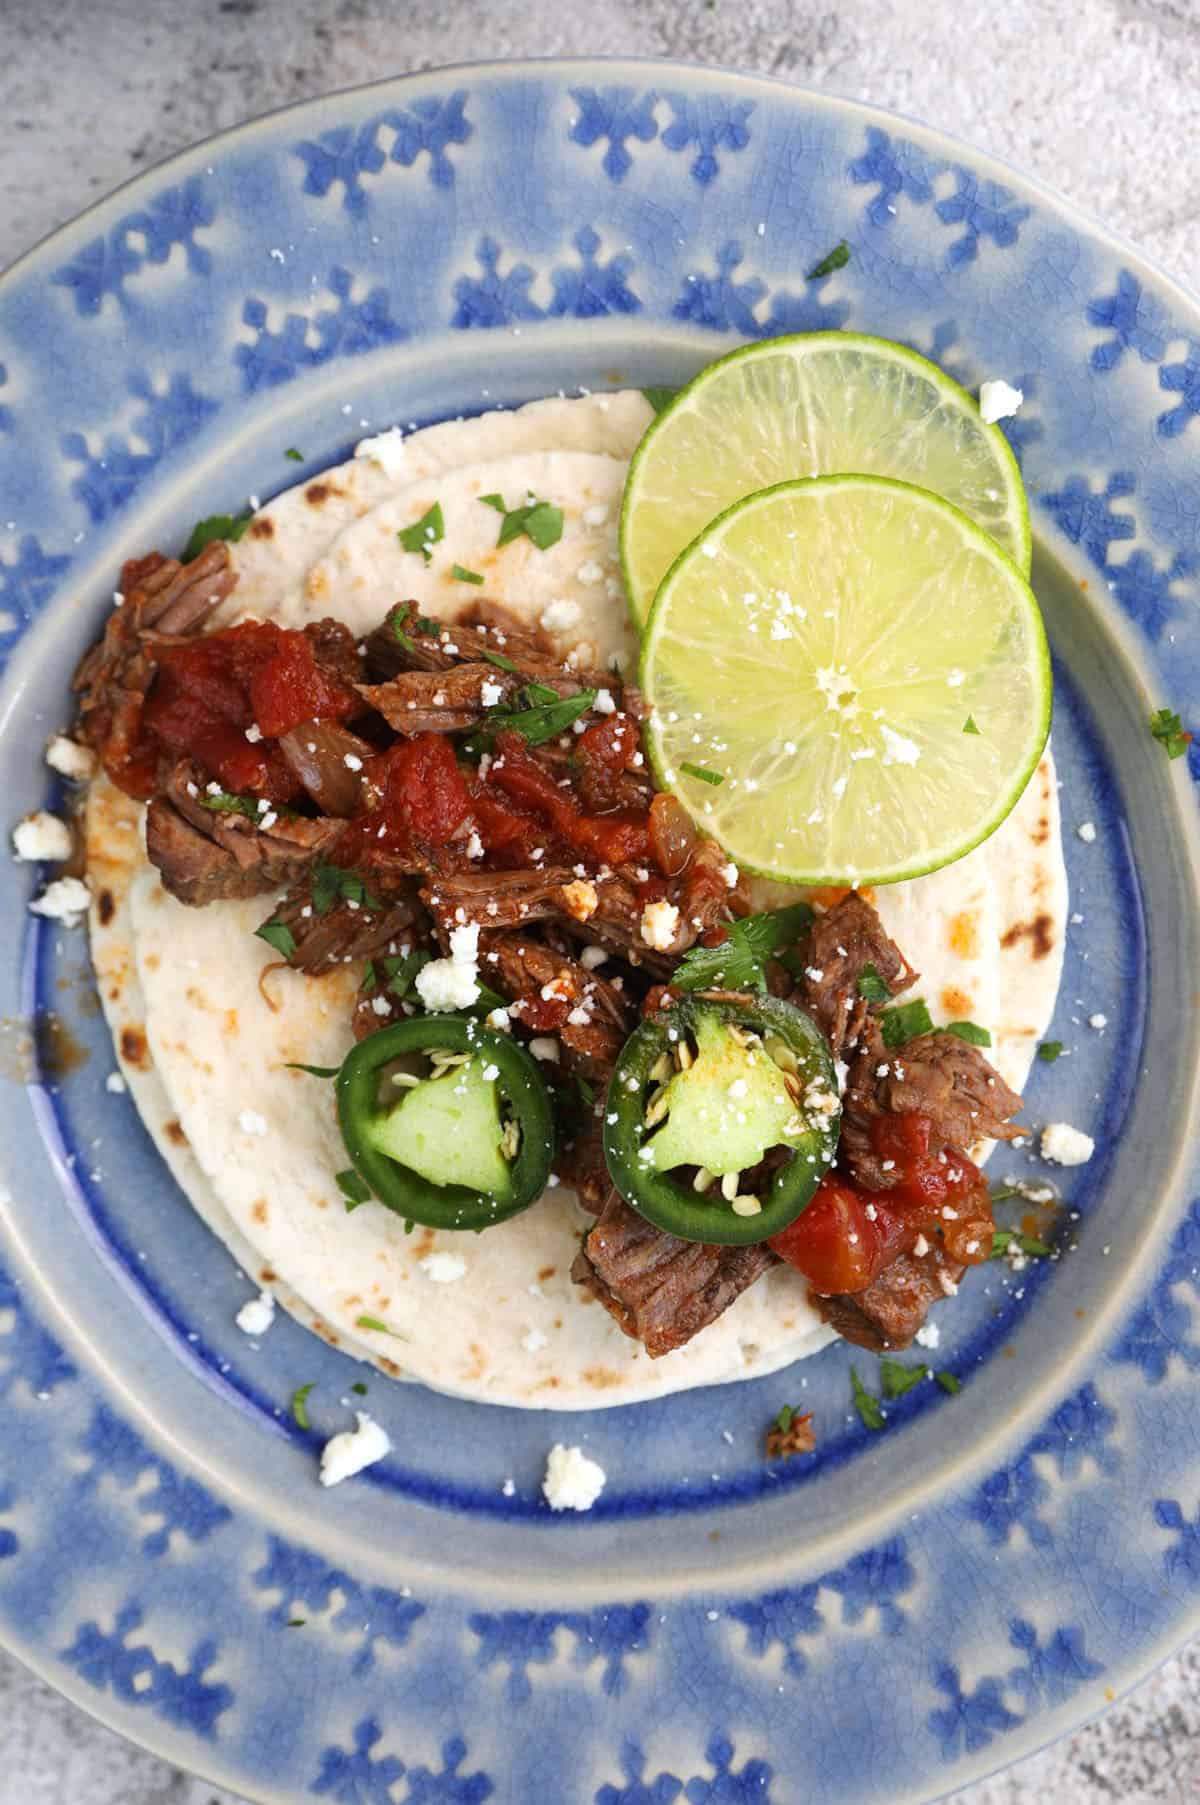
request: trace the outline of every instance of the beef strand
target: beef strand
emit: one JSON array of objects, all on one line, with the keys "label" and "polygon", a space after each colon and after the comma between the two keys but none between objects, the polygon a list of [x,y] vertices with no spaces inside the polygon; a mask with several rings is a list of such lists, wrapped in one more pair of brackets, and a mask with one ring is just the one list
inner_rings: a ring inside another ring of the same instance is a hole
[{"label": "beef strand", "polygon": [[923,1324],[930,1305],[953,1292],[966,1268],[948,1257],[935,1245],[922,1254],[901,1254],[862,1292],[827,1297],[810,1290],[810,1300],[821,1315],[844,1339],[875,1352],[886,1352],[909,1347]]},{"label": "beef strand", "polygon": [[296,882],[302,872],[330,853],[345,824],[322,818],[312,820],[277,809],[263,811],[268,828],[242,814],[215,811],[204,807],[205,780],[197,768],[184,760],[171,771],[163,793],[149,804],[146,821],[147,856],[159,871],[165,888],[178,900],[195,907],[218,900],[248,897]]},{"label": "beef strand", "polygon": [[858,1039],[870,1011],[871,1004],[859,994],[858,983],[869,964],[873,967],[893,998],[914,984],[917,975],[885,930],[875,908],[854,890],[832,907],[815,917],[805,952],[805,972],[793,1000],[813,1016],[829,1040],[835,1057],[842,1058]]}]

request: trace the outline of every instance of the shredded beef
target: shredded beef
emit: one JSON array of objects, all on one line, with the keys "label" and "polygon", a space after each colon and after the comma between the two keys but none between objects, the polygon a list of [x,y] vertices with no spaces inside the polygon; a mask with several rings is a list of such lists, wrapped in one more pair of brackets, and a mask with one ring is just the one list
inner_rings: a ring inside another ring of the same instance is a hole
[{"label": "shredded beef", "polygon": [[311,644],[318,666],[347,684],[353,685],[361,680],[363,673],[363,661],[355,636],[345,624],[331,617],[326,617],[307,625],[303,630]]},{"label": "shredded beef", "polygon": [[215,812],[204,807],[205,780],[196,767],[184,762],[174,768],[161,795],[149,804],[146,821],[147,855],[159,871],[165,888],[184,903],[199,907],[216,900],[249,897],[296,881],[302,871],[330,852],[342,830],[343,822],[323,819],[311,820],[280,810],[264,811],[271,824],[265,828],[241,814]]},{"label": "shredded beef", "polygon": [[[519,1020],[526,1015],[535,1032],[553,1032],[561,1041],[566,1065],[594,1081],[607,1082],[631,1025],[631,1008],[621,993],[609,982],[534,938],[517,934],[501,934],[481,939],[480,974],[482,982],[511,998]],[[549,987],[555,993],[548,999],[542,992]],[[587,1017],[573,1022],[572,1013]]]},{"label": "shredded beef", "polygon": [[[473,662],[487,662],[493,679],[507,678],[513,688],[534,681],[568,694],[586,687],[616,686],[616,680],[604,672],[568,668],[548,639],[536,629],[523,626],[499,603],[481,602],[452,622],[428,622],[438,628],[437,636],[423,631],[417,603],[405,602],[392,609],[382,625],[366,638],[367,671],[374,683],[383,683],[402,673],[446,673]],[[490,664],[487,654],[502,660],[503,664]]]},{"label": "shredded beef", "polygon": [[1006,1084],[978,1048],[943,1030],[918,1036],[896,1049],[888,1049],[873,1026],[851,1065],[843,1105],[840,1159],[856,1181],[871,1190],[887,1190],[898,1181],[896,1172],[885,1170],[871,1143],[871,1122],[883,1114],[921,1113],[930,1117],[936,1143],[967,1151],[979,1140],[1012,1139],[1022,1131],[1008,1120],[1022,1108],[1022,1099]]},{"label": "shredded beef", "polygon": [[473,922],[488,930],[523,926],[565,911],[564,888],[574,881],[571,869],[564,867],[536,867],[512,872],[468,872],[436,877],[422,891],[422,899],[446,928]]},{"label": "shredded beef", "polygon": [[718,1317],[775,1262],[776,1257],[766,1245],[716,1246],[680,1240],[656,1228],[614,1194],[586,1238],[572,1268],[572,1277],[597,1297],[628,1336],[640,1340],[654,1359],[682,1346]]},{"label": "shredded beef", "polygon": [[293,968],[315,977],[355,960],[371,959],[411,947],[414,927],[423,917],[412,886],[403,880],[386,887],[371,878],[366,885],[369,900],[356,905],[342,898],[321,913],[314,904],[312,883],[306,878],[289,893],[270,918],[272,922],[288,926],[296,946],[286,961]]},{"label": "shredded beef", "polygon": [[878,1353],[909,1347],[924,1322],[929,1306],[955,1289],[966,1267],[947,1258],[939,1247],[933,1247],[922,1255],[902,1254],[862,1292],[825,1298],[810,1289],[810,1299],[824,1319],[846,1340]]},{"label": "shredded beef", "polygon": [[485,663],[460,664],[444,672],[406,671],[381,684],[357,686],[366,705],[378,711],[396,732],[410,737],[425,732],[455,733],[474,727],[482,720],[486,708],[481,696],[485,684],[499,687],[506,696],[519,680]]},{"label": "shredded beef", "polygon": [[835,1057],[843,1057],[859,1037],[872,1006],[858,992],[858,981],[870,964],[893,997],[910,987],[918,975],[886,932],[876,910],[855,890],[832,907],[815,917],[805,951],[805,973],[794,1000],[814,1017],[830,1042]]},{"label": "shredded beef", "polygon": [[109,616],[102,638],[84,655],[73,677],[73,687],[79,696],[79,737],[99,753],[103,761],[121,763],[136,741],[142,703],[155,675],[155,666],[146,649],[146,638],[183,637],[198,632],[215,608],[231,594],[237,581],[226,542],[213,541],[186,566],[156,553],[125,564],[120,577],[123,601]]}]

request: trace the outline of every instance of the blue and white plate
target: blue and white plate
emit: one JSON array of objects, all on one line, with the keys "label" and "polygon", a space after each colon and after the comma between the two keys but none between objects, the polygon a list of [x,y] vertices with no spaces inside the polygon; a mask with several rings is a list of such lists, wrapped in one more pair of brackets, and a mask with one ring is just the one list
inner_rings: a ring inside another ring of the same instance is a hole
[{"label": "blue and white plate", "polygon": [[[1034,1072],[1027,1115],[1087,1129],[1097,1157],[1064,1177],[1075,1249],[1010,1281],[987,1268],[936,1314],[958,1395],[920,1386],[871,1434],[849,1410],[851,1350],[839,1346],[787,1375],[582,1417],[485,1409],[371,1378],[371,1401],[396,1449],[387,1463],[331,1493],[315,1484],[315,1459],[358,1369],[284,1319],[257,1350],[232,1325],[249,1288],[173,1186],[126,1099],[105,1090],[112,1064],[81,934],[37,927],[26,909],[35,873],[0,859],[0,918],[11,953],[0,976],[0,1165],[5,1239],[0,1287],[0,1633],[16,1652],[81,1704],[171,1759],[265,1802],[324,1797],[350,1805],[837,1805],[924,1800],[1016,1758],[1100,1708],[1200,1625],[1200,1204],[1196,1203],[1197,753],[1172,763],[1148,732],[1149,710],[1166,704],[1200,725],[1200,307],[1122,244],[1028,179],[909,122],[765,81],[665,64],[582,61],[481,66],[414,76],[274,114],[149,173],[32,252],[0,285],[0,787],[7,821],[56,797],[40,755],[47,732],[69,720],[68,675],[105,614],[122,558],[179,545],[191,520],[294,482],[293,445],[313,472],[343,456],[368,425],[425,420],[581,386],[674,383],[739,340],[824,326],[877,332],[912,342],[969,385],[1000,375],[1026,391],[1010,430],[1033,499],[1035,574],[1058,664],[1056,728],[1074,916],[1055,1034],[1071,1054]],[[608,1470],[606,1492],[587,1516],[552,1516],[539,1495],[545,1452],[556,1439],[579,1442]],[[816,1412],[816,1458],[765,1465],[763,1427],[785,1400]],[[312,1433],[291,1424],[287,1400],[311,1380]],[[851,260],[821,280],[805,275],[844,237]]]}]

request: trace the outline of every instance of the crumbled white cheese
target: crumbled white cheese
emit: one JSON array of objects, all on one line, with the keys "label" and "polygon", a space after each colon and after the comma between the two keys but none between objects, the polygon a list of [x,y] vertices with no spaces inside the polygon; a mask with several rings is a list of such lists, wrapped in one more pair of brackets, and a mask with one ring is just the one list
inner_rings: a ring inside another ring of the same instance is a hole
[{"label": "crumbled white cheese", "polygon": [[237,1313],[235,1319],[237,1327],[249,1336],[260,1336],[266,1333],[272,1325],[275,1314],[275,1300],[271,1293],[264,1291],[258,1297],[247,1301]]},{"label": "crumbled white cheese", "polygon": [[563,886],[561,894],[565,905],[572,917],[582,922],[587,921],[598,909],[598,896],[595,884],[585,879],[576,879]]},{"label": "crumbled white cheese", "polygon": [[604,504],[596,504],[585,509],[582,516],[584,523],[590,526],[600,526],[607,522],[609,510]]},{"label": "crumbled white cheese", "polygon": [[257,723],[253,723],[245,731],[245,739],[251,743],[257,743],[261,741],[263,737],[262,731]]},{"label": "crumbled white cheese", "polygon": [[515,1481],[510,1477],[504,1481],[501,1490],[504,1497],[511,1497],[515,1495]]},{"label": "crumbled white cheese", "polygon": [[533,1057],[544,1062],[552,1063],[559,1061],[559,1043],[555,1037],[533,1037],[528,1044],[528,1050]]},{"label": "crumbled white cheese", "polygon": [[719,867],[719,874],[729,889],[735,889],[738,883],[740,874],[736,864],[731,861]]},{"label": "crumbled white cheese", "polygon": [[467,1008],[479,996],[478,955],[479,928],[478,924],[466,924],[452,930],[450,936],[450,956],[430,962],[416,975],[415,986],[423,1004],[431,1014]]},{"label": "crumbled white cheese", "polygon": [[355,447],[355,456],[367,458],[379,465],[390,479],[399,479],[405,472],[404,432],[399,426],[394,426],[381,433],[359,441]]},{"label": "crumbled white cheese", "polygon": [[1043,1159],[1065,1166],[1072,1166],[1085,1164],[1093,1155],[1095,1144],[1092,1138],[1067,1123],[1050,1123],[1042,1132],[1040,1149]]},{"label": "crumbled white cheese", "polygon": [[487,709],[495,707],[502,701],[504,694],[504,686],[498,682],[486,679],[481,683],[480,698],[481,706]]},{"label": "crumbled white cheese", "polygon": [[602,946],[594,945],[584,947],[580,955],[580,962],[586,970],[595,970],[609,959],[609,952]]},{"label": "crumbled white cheese", "polygon": [[617,705],[609,689],[604,686],[597,690],[593,706],[596,713],[607,716],[617,711]]},{"label": "crumbled white cheese", "polygon": [[384,1458],[391,1450],[390,1440],[385,1431],[366,1413],[356,1410],[357,1428],[352,1431],[344,1431],[332,1438],[324,1447],[321,1454],[320,1483],[327,1487],[337,1484]]},{"label": "crumbled white cheese", "polygon": [[391,1015],[391,1003],[388,994],[376,994],[371,1001],[371,1009],[381,1018]]},{"label": "crumbled white cheese", "polygon": [[64,860],[70,856],[72,845],[71,833],[66,823],[49,811],[41,810],[22,818],[13,831],[12,838],[15,858],[19,861],[34,862],[55,862]]},{"label": "crumbled white cheese", "polygon": [[510,1011],[505,1007],[496,1007],[485,1017],[486,1025],[497,1031],[508,1031],[510,1027]]},{"label": "crumbled white cheese", "polygon": [[999,420],[1014,415],[1023,403],[1024,398],[1023,391],[1002,379],[990,379],[980,383],[979,404],[981,417],[985,424],[993,424]]},{"label": "crumbled white cheese", "polygon": [[1095,1030],[1103,1030],[1107,1025],[1107,1018],[1105,1014],[1098,1012],[1088,1017],[1088,1025]]},{"label": "crumbled white cheese", "polygon": [[673,903],[664,900],[648,903],[643,910],[640,923],[640,937],[645,944],[657,950],[667,950],[671,947],[677,931],[679,919],[679,910]]},{"label": "crumbled white cheese", "polygon": [[268,1133],[268,1124],[264,1116],[258,1112],[248,1109],[242,1109],[237,1118],[237,1123],[240,1131],[250,1136],[263,1137]]},{"label": "crumbled white cheese", "polygon": [[927,1322],[917,1331],[915,1339],[919,1345],[931,1349],[936,1349],[940,1343],[940,1330],[937,1324],[933,1322]]},{"label": "crumbled white cheese", "polygon": [[541,613],[540,622],[543,629],[549,632],[565,631],[577,624],[581,617],[582,610],[577,602],[567,599],[557,599],[551,601]]},{"label": "crumbled white cheese", "polygon": [[547,1336],[540,1330],[533,1327],[522,1339],[521,1344],[524,1350],[531,1354],[535,1354],[547,1346]]},{"label": "crumbled white cheese", "polygon": [[108,1074],[105,1081],[106,1092],[117,1095],[125,1094],[127,1090],[127,1083],[123,1075],[118,1070]]},{"label": "crumbled white cheese", "polygon": [[94,773],[95,761],[91,751],[65,735],[55,735],[48,743],[45,755],[46,763],[54,770],[73,781],[86,782]]},{"label": "crumbled white cheese", "polygon": [[477,831],[472,830],[467,842],[466,851],[468,859],[477,860],[484,856],[485,849]]},{"label": "crumbled white cheese", "polygon": [[461,1255],[449,1251],[435,1250],[421,1259],[419,1263],[421,1269],[432,1282],[442,1284],[454,1282],[462,1278],[467,1270],[467,1265]]},{"label": "crumbled white cheese", "polygon": [[602,580],[604,573],[602,565],[594,560],[588,560],[578,568],[576,575],[578,581],[586,585],[596,584]]},{"label": "crumbled white cheese", "polygon": [[75,926],[87,912],[90,901],[90,893],[85,882],[75,877],[64,877],[51,882],[41,894],[29,903],[30,912],[60,922],[66,927]]},{"label": "crumbled white cheese", "polygon": [[352,752],[345,753],[343,759],[344,766],[353,772],[360,772],[363,768],[363,761],[361,757]]},{"label": "crumbled white cheese", "polygon": [[549,1453],[542,1491],[552,1510],[559,1511],[569,1509],[579,1511],[590,1509],[604,1488],[607,1474],[600,1465],[584,1455],[580,1448],[555,1444]]},{"label": "crumbled white cheese", "polygon": [[929,1244],[926,1238],[923,1234],[919,1234],[913,1248],[913,1252],[916,1257],[921,1257],[929,1251]]},{"label": "crumbled white cheese", "polygon": [[494,1062],[489,1062],[483,1066],[482,1077],[484,1081],[490,1083],[495,1081],[500,1075],[498,1066]]},{"label": "crumbled white cheese", "polygon": [[1094,842],[1097,836],[1097,831],[1094,823],[1089,820],[1079,825],[1077,832],[1078,837],[1084,842],[1089,844]]}]

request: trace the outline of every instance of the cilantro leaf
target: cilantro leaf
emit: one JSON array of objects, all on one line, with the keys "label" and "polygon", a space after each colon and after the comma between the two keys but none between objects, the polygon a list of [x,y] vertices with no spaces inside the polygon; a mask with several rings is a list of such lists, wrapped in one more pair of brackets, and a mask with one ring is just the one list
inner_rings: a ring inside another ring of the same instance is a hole
[{"label": "cilantro leaf", "polygon": [[303,453],[295,447],[291,447],[286,450],[284,454],[287,459],[292,461],[303,462]]},{"label": "cilantro leaf", "polygon": [[680,764],[679,769],[684,773],[698,780],[715,787],[720,786],[725,780],[725,774],[685,761]]},{"label": "cilantro leaf", "polygon": [[663,386],[652,386],[643,388],[642,393],[656,414],[661,413],[674,399],[679,392],[678,388]]},{"label": "cilantro leaf", "polygon": [[883,1396],[888,1399],[895,1399],[905,1395],[930,1375],[930,1368],[922,1362],[912,1367],[889,1357],[881,1357],[879,1366]]},{"label": "cilantro leaf", "polygon": [[953,1035],[967,1043],[979,1047],[992,1047],[992,1037],[989,1031],[969,1021],[958,1021],[947,1024],[944,1031]]},{"label": "cilantro leaf", "polygon": [[496,546],[502,547],[524,534],[538,549],[546,550],[561,539],[563,528],[563,516],[561,508],[532,496],[526,504],[509,510],[498,493],[479,497],[481,502],[501,513],[503,517]]},{"label": "cilantro leaf", "polygon": [[442,630],[438,621],[419,617],[414,621],[414,631],[428,637],[437,638]]},{"label": "cilantro leaf", "polygon": [[1064,1049],[1062,1041],[1044,1041],[1038,1048],[1038,1058],[1047,1063],[1053,1063],[1060,1057]]},{"label": "cilantro leaf", "polygon": [[991,1192],[991,1201],[993,1205],[999,1202],[1006,1201],[1021,1194],[1019,1188],[1016,1184],[1003,1184],[994,1188]]},{"label": "cilantro leaf", "polygon": [[885,1002],[890,998],[891,993],[886,983],[882,978],[873,962],[868,962],[863,968],[857,980],[857,990],[859,995],[870,1003]]},{"label": "cilantro leaf", "polygon": [[252,820],[257,820],[261,812],[254,797],[238,795],[222,791],[217,794],[205,793],[199,799],[201,806],[214,813],[238,814]]},{"label": "cilantro leaf", "polygon": [[886,1419],[878,1400],[866,1390],[859,1378],[856,1369],[851,1365],[850,1372],[853,1399],[864,1427],[870,1430],[882,1430],[885,1426]]},{"label": "cilantro leaf", "polygon": [[368,1391],[367,1385],[362,1382],[356,1382],[349,1388],[356,1394],[362,1396],[366,1396]]},{"label": "cilantro leaf", "polygon": [[1184,730],[1179,714],[1162,707],[1149,717],[1150,731],[1153,737],[1162,744],[1169,758],[1173,760],[1185,754],[1193,736],[1192,732]]},{"label": "cilantro leaf", "polygon": [[200,520],[193,528],[182,555],[182,562],[189,563],[210,543],[219,540],[237,543],[244,534],[253,518],[253,510],[247,510],[238,516],[216,515]]},{"label": "cilantro leaf", "polygon": [[398,531],[397,536],[403,548],[407,551],[421,554],[426,565],[432,561],[431,545],[442,540],[445,533],[444,520],[440,502],[435,502],[418,521]]},{"label": "cilantro leaf", "polygon": [[324,916],[340,901],[357,903],[360,907],[379,912],[384,906],[367,891],[362,879],[354,872],[325,863],[318,863],[314,870],[312,881],[312,905],[315,915]]},{"label": "cilantro leaf", "polygon": [[844,238],[822,259],[808,271],[807,281],[820,280],[846,265],[850,259],[850,247]]},{"label": "cilantro leaf", "polygon": [[975,721],[973,715],[968,715],[961,731],[965,734],[979,736],[981,731]]},{"label": "cilantro leaf", "polygon": [[884,1011],[880,1019],[884,1044],[890,1048],[898,1048],[920,1035],[932,1031],[933,1023],[926,1004],[922,998]]},{"label": "cilantro leaf", "polygon": [[303,1430],[308,1430],[311,1426],[305,1402],[315,1386],[315,1382],[311,1382],[295,1390],[291,1400],[291,1413],[298,1426]]},{"label": "cilantro leaf", "polygon": [[480,647],[480,656],[495,667],[511,674],[518,674],[518,667],[511,659],[486,647]]},{"label": "cilantro leaf", "polygon": [[297,1618],[289,1619],[287,1626],[290,1629],[301,1627],[305,1627],[307,1623],[307,1619]]},{"label": "cilantro leaf", "polygon": [[452,567],[451,575],[457,580],[475,585],[481,585],[486,581],[482,574],[456,563]]},{"label": "cilantro leaf", "polygon": [[772,1427],[783,1435],[790,1430],[795,1413],[794,1408],[788,1404],[784,1404],[778,1412],[772,1423]]},{"label": "cilantro leaf", "polygon": [[572,696],[560,698],[555,690],[539,684],[529,684],[514,693],[508,701],[486,711],[484,725],[463,745],[467,753],[477,756],[491,747],[496,731],[510,729],[519,732],[530,746],[540,745],[564,732],[595,703],[597,691],[591,689],[583,690]]},{"label": "cilantro leaf", "polygon": [[255,930],[256,937],[261,938],[285,960],[290,960],[296,950],[297,944],[292,930],[286,923],[270,920]]},{"label": "cilantro leaf", "polygon": [[1022,1253],[1031,1258],[1046,1258],[1052,1255],[1053,1250],[1037,1237],[1014,1230],[998,1230],[993,1233],[991,1253],[989,1257],[994,1259],[1002,1256],[1014,1242]]},{"label": "cilantro leaf", "polygon": [[286,1069],[299,1070],[315,1077],[323,1079],[329,1079],[337,1076],[340,1068],[318,1066],[296,1062],[286,1062]]},{"label": "cilantro leaf", "polygon": [[368,1315],[360,1315],[356,1320],[356,1326],[401,1339],[407,1339],[379,1319]]},{"label": "cilantro leaf", "polygon": [[348,1168],[335,1174],[335,1180],[345,1199],[347,1213],[369,1200],[372,1194],[370,1188],[353,1168]]},{"label": "cilantro leaf", "polygon": [[752,915],[730,924],[726,941],[714,948],[694,947],[681,960],[671,978],[671,988],[686,991],[712,989],[744,990],[765,988],[765,961],[789,947],[812,925],[813,913],[808,904],[800,903],[784,909]]},{"label": "cilantro leaf", "polygon": [[961,1382],[956,1375],[947,1370],[940,1370],[935,1375],[936,1381],[943,1390],[951,1395],[957,1394],[961,1389]]},{"label": "cilantro leaf", "polygon": [[366,991],[370,991],[380,984],[392,995],[398,999],[404,998],[410,991],[417,975],[433,958],[433,954],[423,949],[415,949],[407,954],[389,955],[370,963],[362,988]]}]

